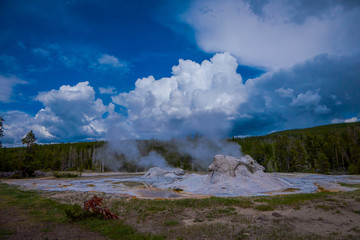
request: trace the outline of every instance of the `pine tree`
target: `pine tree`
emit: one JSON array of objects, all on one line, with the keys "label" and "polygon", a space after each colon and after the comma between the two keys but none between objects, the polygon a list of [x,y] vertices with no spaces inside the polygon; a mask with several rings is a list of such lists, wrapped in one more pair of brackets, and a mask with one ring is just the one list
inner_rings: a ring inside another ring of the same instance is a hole
[{"label": "pine tree", "polygon": [[326,174],[328,173],[330,168],[330,163],[329,165],[328,159],[325,154],[321,152],[321,153],[318,154],[316,165],[317,170],[321,173],[325,173]]},{"label": "pine tree", "polygon": [[24,144],[28,147],[31,147],[37,144],[36,143],[37,138],[36,140],[35,135],[32,130],[31,131],[27,133],[27,134],[22,140],[22,144]]},{"label": "pine tree", "polygon": [[38,164],[35,162],[36,158],[36,140],[35,135],[32,130],[22,139],[22,144],[26,145],[25,155],[22,164],[21,169],[23,177],[33,176],[34,172],[35,171]]}]

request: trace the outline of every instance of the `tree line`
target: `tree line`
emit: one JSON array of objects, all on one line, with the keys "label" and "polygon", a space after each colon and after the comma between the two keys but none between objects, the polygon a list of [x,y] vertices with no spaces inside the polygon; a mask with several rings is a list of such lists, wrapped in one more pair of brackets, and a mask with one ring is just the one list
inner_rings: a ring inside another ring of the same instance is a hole
[{"label": "tree line", "polygon": [[241,145],[243,153],[251,155],[257,161],[265,167],[267,171],[290,172],[317,172],[321,173],[338,172],[347,172],[351,174],[356,174],[360,173],[360,122],[355,123],[334,124],[305,129],[301,129],[284,131],[262,136],[242,138],[234,138],[231,140]]},{"label": "tree line", "polygon": [[73,170],[75,171],[90,170],[98,171],[102,169],[101,162],[97,160],[95,156],[97,150],[101,149],[105,142],[91,142],[69,143],[48,144],[40,145],[36,143],[37,140],[32,130],[22,139],[22,143],[26,147],[5,148],[7,147],[0,148],[0,171],[3,172],[20,171],[20,175],[24,177],[32,176],[36,170],[52,171]]}]

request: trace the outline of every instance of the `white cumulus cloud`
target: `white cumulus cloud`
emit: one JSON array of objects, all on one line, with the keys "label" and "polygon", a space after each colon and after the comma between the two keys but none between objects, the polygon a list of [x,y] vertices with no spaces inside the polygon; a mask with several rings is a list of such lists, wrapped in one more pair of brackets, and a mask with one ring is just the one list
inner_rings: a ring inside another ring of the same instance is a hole
[{"label": "white cumulus cloud", "polygon": [[[246,101],[247,97],[241,77],[236,71],[238,65],[236,59],[228,53],[216,54],[210,61],[206,60],[200,64],[189,60],[179,60],[179,65],[172,67],[172,77],[157,80],[152,76],[146,78],[138,79],[135,84],[135,89],[127,93],[122,93],[112,98],[114,103],[124,106],[128,109],[128,118],[136,127],[134,128],[140,131],[151,133],[165,133],[171,129],[174,133],[184,130],[184,134],[194,129],[204,133],[212,129],[223,128],[226,119],[238,114],[237,110],[239,105]],[[218,124],[211,125],[216,122]]]},{"label": "white cumulus cloud", "polygon": [[109,65],[116,68],[118,67],[122,67],[125,65],[121,63],[120,63],[118,58],[114,56],[106,54],[104,54],[99,58],[98,59],[98,63],[101,64],[105,65]]},{"label": "white cumulus cloud", "polygon": [[62,85],[59,90],[53,90],[46,92],[39,93],[36,99],[45,105],[35,116],[35,120],[45,127],[50,134],[59,137],[68,138],[72,136],[84,137],[97,136],[105,131],[102,121],[102,114],[107,113],[107,108],[103,103],[101,99],[96,99],[94,89],[89,84],[89,82],[79,82],[76,86]]}]

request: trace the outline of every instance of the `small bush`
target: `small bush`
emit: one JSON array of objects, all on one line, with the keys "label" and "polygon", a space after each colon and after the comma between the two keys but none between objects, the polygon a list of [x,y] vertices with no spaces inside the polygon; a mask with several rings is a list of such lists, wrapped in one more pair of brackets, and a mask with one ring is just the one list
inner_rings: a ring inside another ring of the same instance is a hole
[{"label": "small bush", "polygon": [[93,217],[94,215],[94,214],[87,212],[82,209],[80,205],[76,204],[71,206],[70,206],[66,209],[65,210],[66,215],[70,220],[75,221],[81,220],[89,217]]}]

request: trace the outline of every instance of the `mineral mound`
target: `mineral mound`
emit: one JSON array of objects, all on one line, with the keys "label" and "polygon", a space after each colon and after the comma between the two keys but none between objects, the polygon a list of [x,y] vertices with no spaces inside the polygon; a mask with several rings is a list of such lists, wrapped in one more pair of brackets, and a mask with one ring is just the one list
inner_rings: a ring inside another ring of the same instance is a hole
[{"label": "mineral mound", "polygon": [[185,174],[184,170],[180,169],[173,169],[151,168],[145,173],[144,178],[156,187],[168,189],[181,189],[188,192],[219,196],[236,196],[262,193],[280,190],[289,187],[288,183],[282,181],[264,172],[264,168],[248,155],[238,158],[230,156],[216,155],[214,158],[214,162],[208,167],[209,172],[208,175],[194,174]]},{"label": "mineral mound", "polygon": [[278,190],[288,187],[288,184],[275,178],[268,174],[264,173],[264,167],[258,164],[251,156],[247,155],[239,158],[221,155],[216,155],[213,162],[209,167],[209,173],[206,181],[208,193],[219,192],[226,194],[235,195],[240,192],[242,195],[266,192]]}]

